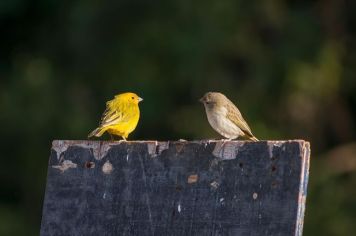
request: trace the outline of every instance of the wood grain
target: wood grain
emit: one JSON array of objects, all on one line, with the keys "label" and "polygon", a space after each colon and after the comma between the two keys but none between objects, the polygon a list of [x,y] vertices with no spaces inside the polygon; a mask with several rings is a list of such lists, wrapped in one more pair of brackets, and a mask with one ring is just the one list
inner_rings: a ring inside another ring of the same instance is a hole
[{"label": "wood grain", "polygon": [[303,222],[308,179],[310,147],[309,143],[301,140],[248,142],[238,141],[186,141],[168,142],[146,141],[123,142],[81,141],[58,141],[53,142],[49,164],[41,230],[41,235],[190,235],[284,235],[302,235]]}]

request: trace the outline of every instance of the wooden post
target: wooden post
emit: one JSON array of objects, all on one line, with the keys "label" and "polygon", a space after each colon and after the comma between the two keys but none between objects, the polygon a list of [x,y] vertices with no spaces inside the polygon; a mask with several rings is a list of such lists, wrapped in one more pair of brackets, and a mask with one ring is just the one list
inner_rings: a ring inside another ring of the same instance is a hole
[{"label": "wooden post", "polygon": [[255,142],[233,141],[210,141],[180,141],[168,142],[146,141],[119,142],[87,141],[54,141],[49,162],[47,183],[42,217],[41,235],[175,235],[254,235],[258,236],[265,235],[302,235],[304,213],[307,190],[310,150],[309,143],[301,140],[289,141],[267,141]]}]

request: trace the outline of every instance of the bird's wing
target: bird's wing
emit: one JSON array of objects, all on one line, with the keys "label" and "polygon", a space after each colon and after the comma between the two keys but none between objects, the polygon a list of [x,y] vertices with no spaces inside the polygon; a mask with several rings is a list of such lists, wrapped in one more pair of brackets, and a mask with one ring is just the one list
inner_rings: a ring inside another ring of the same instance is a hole
[{"label": "bird's wing", "polygon": [[109,109],[106,109],[102,117],[100,124],[100,126],[105,127],[103,126],[108,126],[114,124],[116,124],[122,120],[123,116],[122,112],[118,111],[113,111]]},{"label": "bird's wing", "polygon": [[100,126],[102,127],[109,126],[114,124],[118,124],[118,123],[127,121],[130,118],[122,112],[122,107],[118,106],[111,100],[112,101],[108,101],[106,105],[106,109],[103,114],[101,119]]},{"label": "bird's wing", "polygon": [[227,118],[230,120],[240,128],[247,136],[254,137],[254,136],[252,133],[250,128],[247,123],[243,118],[240,112],[236,106],[230,101],[228,101],[226,105],[228,109],[227,110]]}]

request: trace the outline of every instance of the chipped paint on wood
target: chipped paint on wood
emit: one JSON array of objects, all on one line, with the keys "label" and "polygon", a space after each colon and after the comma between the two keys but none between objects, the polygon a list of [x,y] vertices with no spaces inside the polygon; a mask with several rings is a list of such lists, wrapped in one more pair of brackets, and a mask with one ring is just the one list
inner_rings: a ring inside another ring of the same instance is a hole
[{"label": "chipped paint on wood", "polygon": [[57,159],[59,160],[62,153],[66,151],[68,147],[68,146],[64,144],[66,142],[61,140],[60,140],[56,140],[52,142],[52,148],[56,153]]},{"label": "chipped paint on wood", "polygon": [[107,152],[110,150],[112,143],[101,141],[72,141],[54,140],[52,143],[52,148],[55,152],[56,150],[57,158],[59,161],[61,155],[69,148],[67,147],[80,147],[88,149],[92,151],[95,159],[99,160],[106,156]]},{"label": "chipped paint on wood", "polygon": [[243,145],[243,143],[239,142],[224,140],[222,141],[216,142],[215,147],[212,153],[215,156],[221,159],[226,160],[235,159],[238,153],[240,147],[241,148]]},{"label": "chipped paint on wood", "polygon": [[150,156],[152,157],[156,157],[162,153],[163,151],[168,149],[169,147],[169,141],[165,142],[152,141],[148,141],[147,144],[147,150]]},{"label": "chipped paint on wood", "polygon": [[77,164],[74,163],[70,160],[65,160],[59,165],[52,165],[52,169],[53,168],[59,169],[62,173],[67,170],[71,168],[77,168]]},{"label": "chipped paint on wood", "polygon": [[109,160],[107,160],[102,167],[102,170],[104,174],[111,174],[111,173],[113,170],[114,169],[112,165]]},{"label": "chipped paint on wood", "polygon": [[[309,143],[302,141],[265,141],[255,142],[210,140],[161,142],[155,141],[58,141],[54,142],[49,163],[47,185],[42,218],[41,235],[118,235],[266,235],[290,235],[301,236],[303,225],[309,166]],[[280,224],[280,215],[283,215],[283,224]]]},{"label": "chipped paint on wood", "polygon": [[189,175],[188,180],[187,179],[188,184],[196,183],[198,180],[198,175],[196,174],[192,175]]},{"label": "chipped paint on wood", "polygon": [[214,188],[215,189],[217,189],[219,187],[219,183],[215,181],[214,181],[210,183],[210,186]]}]

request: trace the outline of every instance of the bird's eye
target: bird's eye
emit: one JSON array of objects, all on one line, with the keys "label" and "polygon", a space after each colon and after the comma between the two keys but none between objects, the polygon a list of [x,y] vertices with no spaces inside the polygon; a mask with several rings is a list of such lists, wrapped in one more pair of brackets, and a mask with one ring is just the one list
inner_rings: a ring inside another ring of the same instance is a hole
[{"label": "bird's eye", "polygon": [[134,97],[130,97],[133,99],[134,99]]}]

